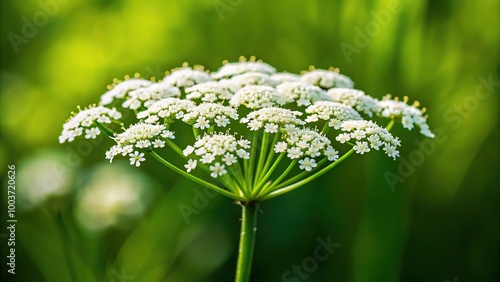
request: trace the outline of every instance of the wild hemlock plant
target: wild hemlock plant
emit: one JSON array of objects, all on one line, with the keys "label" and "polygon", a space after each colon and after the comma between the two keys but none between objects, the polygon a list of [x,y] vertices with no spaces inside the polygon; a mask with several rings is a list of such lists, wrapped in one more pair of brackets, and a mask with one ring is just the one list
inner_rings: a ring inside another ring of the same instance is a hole
[{"label": "wild hemlock plant", "polygon": [[[249,281],[256,227],[256,211],[259,203],[299,188],[330,170],[354,153],[363,154],[378,150],[395,160],[399,155],[400,139],[388,132],[397,121],[410,130],[417,126],[422,134],[430,138],[434,137],[426,122],[425,109],[419,109],[418,101],[409,106],[407,97],[402,101],[387,96],[379,100],[355,89],[352,80],[335,69],[324,70],[311,68],[300,75],[278,71],[272,66],[252,57],[249,62],[243,58],[234,63],[226,63],[216,72],[205,71],[201,66],[190,67],[186,64],[170,72],[160,81],[142,79],[139,75],[121,81],[115,80],[107,92],[102,95],[99,104],[90,106],[73,115],[63,126],[60,143],[71,142],[80,137],[92,139],[105,132],[115,143],[105,154],[110,163],[116,157],[127,157],[131,164],[138,167],[150,157],[181,175],[232,199],[242,206],[242,221],[236,281]],[[176,134],[192,131],[192,136],[182,136],[182,142],[177,142]],[[389,120],[385,127],[380,126],[375,120]],[[185,161],[183,166],[174,165],[179,159]]]}]

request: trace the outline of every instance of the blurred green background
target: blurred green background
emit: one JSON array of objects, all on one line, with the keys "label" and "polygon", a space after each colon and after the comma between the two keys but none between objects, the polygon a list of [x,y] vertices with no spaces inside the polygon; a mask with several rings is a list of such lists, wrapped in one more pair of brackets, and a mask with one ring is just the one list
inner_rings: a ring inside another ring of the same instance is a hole
[{"label": "blurred green background", "polygon": [[[208,0],[204,1],[31,0],[27,1],[1,1],[1,28],[0,165],[2,172],[2,226],[6,223],[7,164],[16,164],[17,186],[16,275],[6,274],[7,238],[6,228],[1,231],[3,281],[71,281],[69,262],[75,265],[77,281],[232,281],[237,254],[240,208],[222,196],[203,195],[204,189],[160,167],[151,160],[138,169],[119,162],[108,165],[103,154],[111,144],[110,140],[85,141],[61,145],[56,140],[70,112],[97,101],[113,78],[137,72],[162,79],[164,71],[188,62],[216,70],[224,59],[235,62],[240,55],[254,55],[282,71],[300,72],[312,64],[318,68],[337,67],[356,82],[356,87],[379,99],[387,93],[419,100],[428,110],[430,127],[439,134],[435,140],[427,141],[416,132],[395,129],[403,142],[400,159],[395,162],[376,153],[353,157],[327,175],[294,192],[261,204],[252,281],[282,281],[284,272],[309,261],[320,238],[341,244],[329,257],[301,277],[290,274],[290,281],[500,281],[499,174],[499,70],[500,6],[498,0],[386,1],[319,1]],[[46,199],[45,194],[57,195]]]}]

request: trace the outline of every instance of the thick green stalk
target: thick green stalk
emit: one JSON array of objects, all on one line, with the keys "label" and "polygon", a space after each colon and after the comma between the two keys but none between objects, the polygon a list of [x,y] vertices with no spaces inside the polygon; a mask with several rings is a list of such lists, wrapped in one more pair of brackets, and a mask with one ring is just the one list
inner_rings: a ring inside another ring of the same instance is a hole
[{"label": "thick green stalk", "polygon": [[250,278],[250,274],[251,270],[254,247],[255,241],[256,227],[256,223],[258,203],[256,202],[249,202],[247,203],[242,203],[242,210],[241,227],[238,260],[237,264],[235,282],[248,282]]}]

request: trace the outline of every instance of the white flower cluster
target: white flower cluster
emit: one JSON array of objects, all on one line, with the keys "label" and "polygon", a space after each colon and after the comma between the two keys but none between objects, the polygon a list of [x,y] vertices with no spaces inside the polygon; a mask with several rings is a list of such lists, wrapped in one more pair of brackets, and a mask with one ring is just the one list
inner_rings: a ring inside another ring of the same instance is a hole
[{"label": "white flower cluster", "polygon": [[300,77],[299,75],[287,72],[281,72],[277,73],[271,74],[271,79],[275,81],[279,84],[286,82],[293,82],[300,81]]},{"label": "white flower cluster", "polygon": [[289,100],[293,101],[299,106],[308,106],[317,101],[329,101],[330,99],[326,92],[319,87],[312,85],[308,83],[298,81],[300,82],[285,82],[277,86],[276,89],[281,95],[285,97]]},{"label": "white flower cluster", "polygon": [[404,128],[411,130],[416,124],[420,129],[420,133],[430,138],[434,138],[435,136],[431,131],[427,123],[426,124],[426,119],[423,115],[426,109],[419,110],[417,101],[414,105],[407,105],[408,98],[405,97],[404,101],[392,100],[389,96],[385,96],[382,100],[378,102],[379,111],[377,115],[387,118],[399,118]]},{"label": "white flower cluster", "polygon": [[246,117],[241,119],[240,122],[247,124],[247,126],[251,131],[255,131],[264,128],[264,131],[268,133],[277,133],[281,129],[285,129],[291,126],[303,125],[306,123],[297,117],[302,116],[302,113],[298,111],[293,111],[288,109],[276,107],[266,107],[249,113]]},{"label": "white flower cluster", "polygon": [[144,122],[149,123],[158,123],[162,118],[164,123],[171,123],[178,119],[182,119],[188,110],[195,107],[195,105],[192,101],[188,100],[183,100],[176,98],[166,98],[158,101],[153,104],[146,110],[138,113],[137,116],[140,119],[144,119]]},{"label": "white flower cluster", "polygon": [[187,157],[194,155],[195,157],[189,159],[185,167],[188,172],[196,168],[198,161],[206,165],[210,165],[211,177],[216,178],[227,173],[226,166],[230,166],[238,162],[239,159],[249,159],[250,155],[249,151],[251,142],[243,138],[237,139],[234,135],[219,133],[213,133],[211,134],[207,134],[202,137],[197,139],[193,146],[188,146],[183,150],[183,154]]},{"label": "white flower cluster", "polygon": [[106,105],[110,104],[116,99],[124,99],[129,91],[144,87],[147,87],[153,84],[153,82],[145,79],[134,78],[132,79],[128,79],[115,85],[109,90],[102,95],[100,99],[100,105]]},{"label": "white flower cluster", "polygon": [[[105,154],[110,161],[117,155],[129,156],[131,165],[139,166],[147,152],[167,145],[179,154],[179,147],[166,139],[173,139],[175,134],[167,129],[175,128],[174,121],[192,125],[195,144],[184,149],[185,156],[196,155],[185,166],[189,173],[200,162],[208,166],[203,169],[210,170],[211,177],[218,177],[227,173],[226,168],[242,159],[250,158],[250,142],[244,139],[237,140],[232,132],[243,130],[258,139],[258,131],[274,135],[272,152],[286,155],[289,162],[296,159],[300,169],[310,171],[327,161],[336,161],[340,155],[332,146],[332,140],[351,145],[356,153],[363,154],[373,150],[382,150],[391,158],[399,156],[398,147],[401,143],[385,129],[368,120],[375,116],[400,120],[404,127],[410,130],[416,126],[427,137],[435,137],[426,122],[425,109],[420,110],[417,104],[407,105],[407,98],[401,101],[387,97],[380,101],[359,90],[355,90],[353,81],[332,68],[328,70],[311,68],[300,75],[286,72],[277,72],[275,68],[252,57],[249,62],[242,58],[240,62],[224,64],[217,72],[209,73],[200,66],[189,67],[187,63],[169,73],[159,82],[143,79],[137,74],[132,78],[127,76],[123,82],[115,80],[109,90],[101,96],[100,105],[76,113],[63,127],[59,142],[71,142],[77,137],[96,138],[102,131],[111,135],[116,142]],[[118,99],[122,107],[134,113],[139,121],[125,128],[123,133],[114,134],[108,124],[117,123],[122,114],[114,108],[105,108],[116,104]],[[252,158],[252,162],[244,164],[269,167],[273,156],[262,159],[262,151]],[[326,131],[330,128],[339,130],[341,134]],[[330,141],[326,136],[327,132],[334,135]],[[276,170],[282,166],[270,166]],[[322,126],[322,131],[314,126]],[[253,164],[254,157],[259,161]]]},{"label": "white flower cluster", "polygon": [[386,155],[394,159],[399,156],[399,152],[396,148],[401,145],[399,139],[390,134],[386,129],[379,126],[375,123],[371,121],[361,120],[358,121],[350,120],[342,123],[340,128],[344,133],[339,134],[335,139],[341,143],[350,142],[352,141],[356,143],[353,148],[357,154],[362,154],[367,153],[372,149],[379,150],[382,146]]},{"label": "white flower cluster", "polygon": [[310,115],[306,118],[306,122],[310,123],[315,122],[319,120],[323,120],[328,121],[328,126],[337,129],[339,129],[342,122],[349,120],[361,120],[363,119],[358,112],[349,106],[340,103],[327,101],[319,101],[308,107],[305,111]]},{"label": "white flower cluster", "polygon": [[227,63],[222,66],[218,71],[212,74],[213,79],[217,79],[226,78],[250,72],[267,74],[271,74],[276,72],[275,68],[266,63],[253,61],[242,61],[238,62],[232,63]]},{"label": "white flower cluster", "polygon": [[286,153],[288,158],[293,159],[299,159],[299,168],[308,171],[314,169],[317,165],[315,158],[319,157],[323,155],[330,161],[334,161],[338,159],[338,153],[331,145],[331,141],[326,136],[315,130],[308,128],[289,127],[283,141],[277,142],[273,150],[277,153]]},{"label": "white flower cluster", "polygon": [[234,107],[238,107],[241,105],[253,110],[265,107],[268,107],[276,105],[284,105],[289,101],[284,97],[277,92],[273,87],[269,86],[257,85],[245,87],[236,92],[236,94],[232,97],[230,101],[230,105]]},{"label": "white flower cluster", "polygon": [[128,99],[121,105],[125,108],[136,110],[143,106],[147,108],[152,104],[158,100],[170,97],[180,97],[181,95],[179,88],[163,83],[155,83],[145,87],[139,88],[128,93]]},{"label": "white flower cluster", "polygon": [[325,89],[336,88],[354,88],[354,84],[352,80],[348,77],[337,72],[339,71],[331,70],[316,69],[305,73],[301,76],[301,80],[308,83],[318,86]]},{"label": "white flower cluster", "polygon": [[355,109],[359,112],[364,113],[370,117],[378,111],[377,99],[373,98],[370,96],[366,95],[363,91],[346,88],[336,88],[328,90],[328,94],[332,101],[338,102],[349,106]]},{"label": "white flower cluster", "polygon": [[190,87],[194,85],[212,80],[209,74],[199,69],[194,69],[190,67],[185,67],[173,70],[171,74],[166,76],[161,83],[178,87]]},{"label": "white flower cluster", "polygon": [[145,160],[143,150],[146,150],[154,148],[163,148],[165,145],[165,141],[161,139],[175,139],[174,132],[167,130],[164,125],[150,124],[140,122],[131,126],[121,133],[116,135],[113,139],[116,141],[117,145],[112,146],[106,153],[106,157],[111,163],[115,156],[120,154],[124,156],[129,155],[130,159],[130,164],[133,165],[140,166],[140,163]]},{"label": "white flower cluster", "polygon": [[232,87],[236,89],[240,89],[246,86],[257,85],[265,85],[275,87],[278,83],[272,79],[269,75],[263,73],[253,72],[249,72],[240,75],[234,76],[227,81],[232,84]]},{"label": "white flower cluster", "polygon": [[231,119],[236,120],[238,119],[238,114],[236,109],[216,103],[203,103],[195,107],[188,109],[188,112],[184,116],[182,120],[185,122],[194,126],[194,128],[202,129],[208,129],[214,124],[218,127],[225,127],[231,123]]},{"label": "white flower cluster", "polygon": [[210,103],[218,102],[223,103],[228,100],[234,95],[233,91],[234,87],[226,80],[221,81],[211,81],[203,83],[190,87],[186,89],[186,98],[190,100],[200,100],[203,102],[212,102]]},{"label": "white flower cluster", "polygon": [[69,119],[63,126],[63,130],[59,138],[59,143],[72,142],[77,136],[83,136],[87,139],[95,139],[101,132],[95,123],[108,124],[120,119],[123,115],[114,108],[110,109],[102,106],[92,106],[83,110],[82,110]]}]

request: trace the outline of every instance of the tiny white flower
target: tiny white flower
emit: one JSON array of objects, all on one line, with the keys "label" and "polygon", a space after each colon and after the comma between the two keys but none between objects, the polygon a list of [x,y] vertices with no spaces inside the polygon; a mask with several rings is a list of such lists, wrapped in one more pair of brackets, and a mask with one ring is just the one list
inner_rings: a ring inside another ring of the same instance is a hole
[{"label": "tiny white flower", "polygon": [[262,123],[261,121],[253,120],[249,122],[248,125],[250,129],[250,130],[255,131],[261,128],[262,127]]},{"label": "tiny white flower", "polygon": [[240,146],[244,149],[246,149],[250,148],[250,144],[251,142],[247,140],[243,139],[239,139],[241,140],[237,140],[239,141],[237,142],[239,146]]},{"label": "tiny white flower", "polygon": [[300,164],[299,168],[308,171],[310,171],[317,166],[317,165],[314,159],[312,159],[307,157],[299,161],[299,165]]},{"label": "tiny white flower", "polygon": [[220,115],[216,117],[215,120],[214,120],[217,125],[217,126],[222,127],[226,127],[230,122],[230,120],[225,116],[220,116]]},{"label": "tiny white flower", "polygon": [[205,164],[210,163],[211,163],[215,160],[215,156],[213,154],[209,153],[205,154],[204,154],[201,159],[201,162]]},{"label": "tiny white flower", "polygon": [[211,176],[211,177],[216,178],[222,175],[228,172],[225,170],[225,166],[220,164],[221,163],[217,162],[212,166],[210,166],[210,171],[212,171]]},{"label": "tiny white flower", "polygon": [[121,151],[122,155],[125,156],[128,154],[132,153],[133,151],[133,145],[128,145],[123,147],[122,146]]},{"label": "tiny white flower", "polygon": [[398,150],[397,151],[395,146],[393,146],[386,144],[383,149],[384,149],[385,153],[390,157],[391,157],[395,160],[399,155],[399,151]]},{"label": "tiny white flower", "polygon": [[239,157],[243,159],[249,159],[250,157],[250,153],[242,149],[237,150],[236,152],[238,156]]},{"label": "tiny white flower", "polygon": [[85,132],[86,133],[85,138],[88,139],[95,139],[100,133],[100,129],[96,127],[88,129],[86,129]]},{"label": "tiny white flower", "polygon": [[365,131],[359,129],[355,130],[352,134],[351,132],[351,137],[357,139],[355,140],[360,140],[366,136],[366,135]]},{"label": "tiny white flower", "polygon": [[209,121],[204,117],[203,116],[199,116],[194,125],[195,128],[204,129],[211,127],[210,126]]},{"label": "tiny white flower", "polygon": [[161,137],[171,139],[175,139],[174,132],[173,132],[169,130],[165,130],[161,133]]},{"label": "tiny white flower", "polygon": [[287,147],[287,143],[285,142],[278,142],[277,144],[276,142],[275,148],[275,152],[278,153],[282,153],[286,151]]},{"label": "tiny white flower", "polygon": [[183,151],[183,155],[186,156],[187,156],[194,152],[195,148],[192,146],[190,145],[186,147]]},{"label": "tiny white flower", "polygon": [[205,149],[207,148],[201,147],[199,148],[194,151],[197,156],[201,156],[205,154],[206,154],[207,150]]},{"label": "tiny white flower", "polygon": [[340,143],[344,143],[349,141],[351,139],[350,134],[344,133],[339,134],[336,138],[336,140],[340,142]]},{"label": "tiny white flower", "polygon": [[338,151],[337,151],[331,147],[326,150],[325,150],[324,154],[328,159],[330,161],[336,161],[339,157]]},{"label": "tiny white flower", "polygon": [[163,148],[165,145],[165,141],[158,139],[156,139],[156,140],[152,142],[153,147],[156,148]]},{"label": "tiny white flower", "polygon": [[222,161],[226,163],[228,166],[233,164],[238,162],[236,158],[233,154],[229,153],[226,153],[222,159]]},{"label": "tiny white flower", "polygon": [[113,159],[116,155],[120,154],[120,147],[119,149],[118,145],[114,145],[107,151],[106,152],[106,159],[109,159],[110,161],[111,164]]},{"label": "tiny white flower", "polygon": [[269,123],[264,126],[265,130],[264,131],[268,133],[274,133],[278,132],[278,128],[279,128],[277,124],[271,123]]},{"label": "tiny white flower", "polygon": [[191,170],[195,169],[197,165],[197,161],[195,160],[189,159],[187,164],[184,165],[185,169],[186,167],[187,172],[191,172]]},{"label": "tiny white flower", "polygon": [[365,141],[356,141],[356,145],[352,148],[359,154],[363,154],[370,151],[370,149],[367,142]]},{"label": "tiny white flower", "polygon": [[137,141],[135,146],[138,148],[148,148],[151,144],[152,143],[148,140],[141,140]]},{"label": "tiny white flower", "polygon": [[300,148],[296,147],[293,147],[288,150],[288,154],[287,156],[291,159],[295,159],[300,157],[304,154],[303,153]]},{"label": "tiny white flower", "polygon": [[139,167],[141,162],[145,160],[144,155],[144,153],[140,153],[137,151],[133,152],[135,153],[129,154],[130,158],[130,164],[132,165],[136,165],[134,166]]}]

